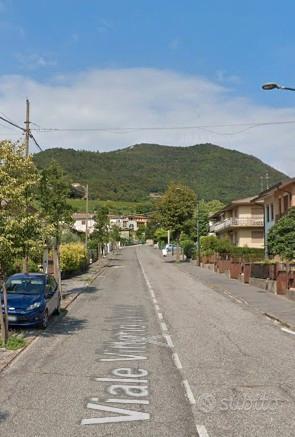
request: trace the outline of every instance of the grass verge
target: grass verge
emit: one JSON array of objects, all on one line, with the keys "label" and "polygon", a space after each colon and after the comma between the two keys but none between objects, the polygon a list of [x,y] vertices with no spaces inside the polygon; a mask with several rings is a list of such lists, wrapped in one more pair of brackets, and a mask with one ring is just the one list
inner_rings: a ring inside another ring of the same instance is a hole
[{"label": "grass verge", "polygon": [[0,340],[0,346],[1,348],[5,348],[8,350],[16,350],[22,348],[26,345],[26,342],[22,335],[11,334],[6,345],[3,344],[2,340]]}]

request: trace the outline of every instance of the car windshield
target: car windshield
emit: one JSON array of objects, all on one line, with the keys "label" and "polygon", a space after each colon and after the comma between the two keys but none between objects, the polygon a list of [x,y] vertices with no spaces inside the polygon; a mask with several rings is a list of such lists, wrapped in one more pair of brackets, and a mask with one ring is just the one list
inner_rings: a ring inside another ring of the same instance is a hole
[{"label": "car windshield", "polygon": [[12,278],[7,280],[6,284],[6,288],[8,293],[21,294],[40,294],[44,288],[44,282],[43,278]]}]

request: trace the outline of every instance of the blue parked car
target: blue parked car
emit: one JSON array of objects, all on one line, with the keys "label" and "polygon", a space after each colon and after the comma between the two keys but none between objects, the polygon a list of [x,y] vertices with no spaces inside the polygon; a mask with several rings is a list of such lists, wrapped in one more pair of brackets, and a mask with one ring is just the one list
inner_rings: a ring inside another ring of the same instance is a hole
[{"label": "blue parked car", "polygon": [[48,325],[48,320],[51,314],[55,313],[59,314],[60,310],[61,296],[57,283],[53,277],[49,275],[41,273],[31,273],[27,274],[15,274],[9,277],[6,282],[8,301],[8,320],[9,326],[39,326],[45,329]]}]

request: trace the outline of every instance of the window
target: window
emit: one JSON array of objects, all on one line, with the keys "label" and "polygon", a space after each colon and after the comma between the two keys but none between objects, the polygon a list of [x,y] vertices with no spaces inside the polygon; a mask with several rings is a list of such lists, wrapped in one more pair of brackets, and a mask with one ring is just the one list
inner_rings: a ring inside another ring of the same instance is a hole
[{"label": "window", "polygon": [[270,213],[271,219],[272,222],[274,219],[274,207],[273,202],[270,206],[271,210],[271,215]]},{"label": "window", "polygon": [[258,240],[263,239],[263,231],[257,230],[259,231],[252,231],[251,236],[252,240]]},{"label": "window", "polygon": [[270,220],[270,209],[268,204],[266,207],[266,221],[269,222]]},{"label": "window", "polygon": [[86,221],[85,220],[81,220],[81,224],[84,225],[86,224]]},{"label": "window", "polygon": [[288,195],[285,195],[283,199],[284,208],[284,212],[286,212],[288,210],[289,202]]}]

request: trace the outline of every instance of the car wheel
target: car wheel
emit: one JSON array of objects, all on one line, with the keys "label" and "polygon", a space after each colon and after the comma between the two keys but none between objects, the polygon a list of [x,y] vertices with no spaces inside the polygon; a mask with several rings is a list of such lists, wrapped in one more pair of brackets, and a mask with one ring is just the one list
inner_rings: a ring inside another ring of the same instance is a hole
[{"label": "car wheel", "polygon": [[55,310],[54,313],[55,315],[59,315],[61,311],[61,307],[60,309],[61,305],[61,301],[59,299],[58,305]]},{"label": "car wheel", "polygon": [[41,328],[44,329],[46,329],[48,326],[48,321],[49,317],[48,315],[48,311],[47,308],[44,312],[41,324]]}]

